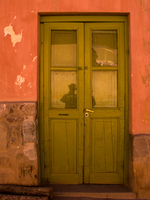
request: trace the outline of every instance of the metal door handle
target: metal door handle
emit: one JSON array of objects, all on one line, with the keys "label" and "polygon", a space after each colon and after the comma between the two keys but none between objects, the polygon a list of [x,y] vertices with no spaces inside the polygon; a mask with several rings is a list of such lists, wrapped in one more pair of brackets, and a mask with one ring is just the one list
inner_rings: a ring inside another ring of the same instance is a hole
[{"label": "metal door handle", "polygon": [[90,112],[93,113],[94,111],[89,109],[85,109],[86,112]]}]

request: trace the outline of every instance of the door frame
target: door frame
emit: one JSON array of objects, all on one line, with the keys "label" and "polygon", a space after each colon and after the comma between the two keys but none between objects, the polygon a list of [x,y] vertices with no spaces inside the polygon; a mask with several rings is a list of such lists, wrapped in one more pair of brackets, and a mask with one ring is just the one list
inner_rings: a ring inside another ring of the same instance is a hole
[{"label": "door frame", "polygon": [[40,19],[40,67],[39,74],[40,72],[39,87],[40,85],[39,92],[39,157],[40,155],[39,163],[40,183],[45,184],[47,184],[47,180],[46,175],[44,168],[44,138],[43,134],[45,130],[44,125],[44,94],[43,90],[44,86],[44,70],[43,53],[44,55],[43,40],[44,35],[43,24],[46,22],[52,23],[59,22],[89,22],[93,23],[100,22],[113,22],[111,23],[119,22],[123,23],[125,32],[124,31],[125,37],[124,50],[125,64],[124,62],[125,69],[124,73],[125,85],[124,84],[125,90],[125,115],[124,113],[125,118],[124,143],[125,141],[124,148],[124,184],[128,182],[129,170],[129,63],[129,54],[129,50],[128,29],[128,16],[89,16],[83,15],[85,16],[41,16]]}]

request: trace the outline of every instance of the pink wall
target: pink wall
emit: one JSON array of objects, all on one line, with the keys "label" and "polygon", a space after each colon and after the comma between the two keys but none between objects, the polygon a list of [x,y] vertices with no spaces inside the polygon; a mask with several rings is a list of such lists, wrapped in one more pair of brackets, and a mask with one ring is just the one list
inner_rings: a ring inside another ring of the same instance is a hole
[{"label": "pink wall", "polygon": [[129,77],[130,83],[130,133],[134,134],[141,133],[150,133],[150,56],[150,0],[70,0],[4,0],[0,0],[0,58],[0,86],[1,90],[0,95],[0,101],[38,101],[38,89],[39,85],[38,72],[39,64],[38,37],[39,29],[38,31],[39,22],[38,13],[47,13],[51,14],[52,12],[56,14],[61,12],[65,13],[70,12],[77,13],[105,13],[107,14],[112,13],[116,14],[120,13],[124,14],[129,12],[129,31],[130,43],[129,41],[130,49],[130,73]]}]

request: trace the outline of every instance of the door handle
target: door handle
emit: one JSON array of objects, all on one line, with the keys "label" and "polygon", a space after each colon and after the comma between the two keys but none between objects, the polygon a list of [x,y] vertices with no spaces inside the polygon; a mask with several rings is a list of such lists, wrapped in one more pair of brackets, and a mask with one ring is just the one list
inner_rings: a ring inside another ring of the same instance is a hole
[{"label": "door handle", "polygon": [[94,113],[94,111],[89,109],[85,109],[86,112],[89,112]]}]

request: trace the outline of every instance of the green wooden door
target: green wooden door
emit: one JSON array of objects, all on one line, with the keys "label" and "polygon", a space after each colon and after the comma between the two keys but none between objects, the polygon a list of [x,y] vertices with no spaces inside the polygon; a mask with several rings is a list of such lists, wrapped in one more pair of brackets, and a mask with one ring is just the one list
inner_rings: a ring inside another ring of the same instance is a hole
[{"label": "green wooden door", "polygon": [[105,184],[112,183],[123,183],[124,146],[124,73],[124,29],[122,25],[118,23],[87,23],[85,26],[85,67],[86,65],[85,74],[85,107],[95,112],[88,112],[90,117],[85,117],[85,151],[84,174],[84,183],[101,183]]},{"label": "green wooden door", "polygon": [[125,108],[125,81],[124,77],[125,67],[124,24],[115,22],[96,23],[76,22],[69,23],[64,21],[63,23],[42,23],[41,28],[41,43],[40,98],[40,112],[41,120],[40,124],[41,156],[41,174],[42,182],[47,183],[81,184],[85,183],[98,184],[119,184],[124,182],[124,160],[125,140],[124,136]]}]

